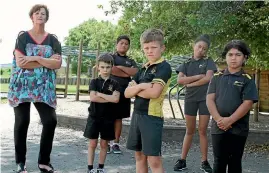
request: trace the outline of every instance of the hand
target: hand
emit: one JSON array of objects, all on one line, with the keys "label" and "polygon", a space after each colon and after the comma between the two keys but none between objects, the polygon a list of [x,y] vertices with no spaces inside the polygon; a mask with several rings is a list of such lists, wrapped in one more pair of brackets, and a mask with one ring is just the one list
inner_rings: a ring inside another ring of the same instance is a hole
[{"label": "hand", "polygon": [[218,127],[223,130],[226,131],[231,128],[232,128],[232,122],[230,117],[224,117],[220,119],[217,123]]},{"label": "hand", "polygon": [[137,84],[133,79],[130,83],[129,81],[128,87],[136,86]]},{"label": "hand", "polygon": [[50,58],[60,60],[61,59],[61,55],[57,54],[53,54]]},{"label": "hand", "polygon": [[140,83],[139,85],[142,90],[149,89],[147,88],[152,88],[153,84],[151,83]]},{"label": "hand", "polygon": [[19,64],[22,66],[26,65],[29,61],[26,57],[22,56],[24,57],[21,57],[17,58],[18,65]]}]

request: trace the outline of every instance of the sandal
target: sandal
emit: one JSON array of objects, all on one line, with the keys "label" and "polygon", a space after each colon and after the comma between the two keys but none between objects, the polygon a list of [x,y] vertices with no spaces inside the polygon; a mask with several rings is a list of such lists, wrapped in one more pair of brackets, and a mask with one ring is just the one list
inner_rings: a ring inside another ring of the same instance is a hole
[{"label": "sandal", "polygon": [[26,167],[24,163],[21,163],[17,164],[17,166],[18,167],[16,173],[27,173]]},{"label": "sandal", "polygon": [[44,168],[40,168],[39,164],[38,163],[38,167],[41,172],[42,173],[54,173],[54,169],[52,165],[50,163],[47,165],[45,166],[49,166],[51,169],[52,170],[48,170]]}]

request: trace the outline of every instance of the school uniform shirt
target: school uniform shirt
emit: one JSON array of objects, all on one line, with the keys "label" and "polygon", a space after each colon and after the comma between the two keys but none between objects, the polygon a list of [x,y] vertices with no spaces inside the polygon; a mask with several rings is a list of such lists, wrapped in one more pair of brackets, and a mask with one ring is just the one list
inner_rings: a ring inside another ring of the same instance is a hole
[{"label": "school uniform shirt", "polygon": [[[8,99],[9,103],[13,108],[24,102],[41,102],[45,103],[54,108],[56,108],[56,75],[55,70],[44,67],[37,68],[31,69],[23,69],[17,66],[16,61],[16,57],[13,58],[12,71],[8,94]],[[23,32],[19,34],[16,42],[15,49],[21,53],[26,56],[41,56],[44,58],[50,58],[53,54],[57,54],[61,55],[61,46],[55,35],[49,34],[45,37],[43,41],[39,43],[31,36],[29,32]]]},{"label": "school uniform shirt", "polygon": [[[214,73],[217,72],[217,68],[216,65],[212,59],[208,57],[204,58],[203,58],[196,60],[193,58],[188,59],[188,60],[179,66],[176,70],[177,73],[181,72],[186,76],[188,77],[202,74],[206,74],[208,70],[212,70]],[[208,83],[200,86],[188,87],[186,88],[185,97],[185,101],[204,101],[206,100],[206,96],[208,85]]]},{"label": "school uniform shirt", "polygon": [[[216,106],[220,116],[224,117],[228,117],[232,115],[243,102],[245,100],[252,100],[254,103],[258,101],[258,97],[257,90],[255,83],[251,76],[247,74],[242,70],[236,73],[232,74],[227,69],[221,72],[217,72],[211,80],[208,90],[208,94],[215,93],[215,100]],[[248,136],[249,126],[249,119],[250,111],[246,115],[233,124],[232,123],[232,128],[227,131],[227,133],[231,133],[237,135],[244,136]],[[219,129],[216,122],[212,118],[211,131],[212,134],[222,134],[226,132],[220,129]]]},{"label": "school uniform shirt", "polygon": [[[113,80],[114,79],[109,78],[106,80],[100,77],[91,80],[89,87],[89,92],[94,91],[105,94],[110,95],[112,95],[114,91],[116,91],[120,92],[120,87],[117,81]],[[113,109],[113,105],[114,107],[115,103],[109,103],[111,102],[105,103],[91,102],[89,108],[88,107],[89,115],[93,118],[100,118],[111,119],[115,119],[115,114]]]},{"label": "school uniform shirt", "polygon": [[[119,66],[130,67],[137,68],[137,65],[135,61],[127,56],[122,56],[117,53],[113,54],[112,56],[114,59],[114,66]],[[131,77],[121,77],[113,75],[111,75],[111,79],[113,79],[117,81],[120,85],[121,89],[121,93],[124,93],[125,89],[127,88],[130,81],[131,81]]]},{"label": "school uniform shirt", "polygon": [[149,115],[159,117],[163,117],[163,113],[162,109],[163,105],[163,101],[170,83],[170,80],[172,72],[170,64],[166,62],[163,58],[160,59],[152,64],[146,63],[139,71],[134,77],[133,79],[137,84],[142,83],[157,83],[161,84],[164,88],[161,94],[158,98],[154,99],[147,99],[137,96],[136,96],[134,104],[134,113],[142,115]]}]

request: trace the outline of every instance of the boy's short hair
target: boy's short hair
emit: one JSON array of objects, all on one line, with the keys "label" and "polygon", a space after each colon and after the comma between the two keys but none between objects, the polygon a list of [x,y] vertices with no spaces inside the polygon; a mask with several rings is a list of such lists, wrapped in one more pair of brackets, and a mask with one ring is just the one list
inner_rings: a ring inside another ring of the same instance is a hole
[{"label": "boy's short hair", "polygon": [[164,46],[164,34],[162,30],[158,29],[149,29],[145,31],[144,31],[141,36],[140,38],[140,42],[142,46],[145,43],[149,43],[154,41],[158,41],[162,47],[163,44]]},{"label": "boy's short hair", "polygon": [[224,50],[222,53],[222,58],[225,58],[226,56],[226,55],[230,49],[234,48],[238,50],[244,54],[245,57],[246,55],[246,59],[248,59],[251,53],[251,51],[247,44],[244,41],[240,40],[233,40],[231,41],[225,45]]},{"label": "boy's short hair", "polygon": [[114,61],[112,55],[111,55],[107,53],[106,54],[100,55],[97,60],[97,64],[98,66],[100,62],[105,62],[103,63],[111,64],[112,67],[114,63]]},{"label": "boy's short hair", "polygon": [[35,5],[31,8],[31,9],[29,13],[30,18],[31,18],[33,14],[40,10],[42,8],[44,8],[46,12],[46,21],[48,21],[49,17],[49,11],[46,5],[41,4],[37,4]]}]

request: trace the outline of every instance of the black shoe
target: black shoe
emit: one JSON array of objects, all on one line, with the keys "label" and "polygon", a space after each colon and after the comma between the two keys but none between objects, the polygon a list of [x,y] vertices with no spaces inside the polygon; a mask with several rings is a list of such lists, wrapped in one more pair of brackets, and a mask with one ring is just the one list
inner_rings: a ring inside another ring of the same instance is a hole
[{"label": "black shoe", "polygon": [[174,171],[181,171],[187,169],[186,164],[186,160],[182,159],[178,159],[175,165],[174,166]]},{"label": "black shoe", "polygon": [[108,144],[107,154],[110,154],[111,152],[111,146]]},{"label": "black shoe", "polygon": [[121,154],[122,153],[118,144],[114,144],[112,147],[112,150],[114,154]]},{"label": "black shoe", "polygon": [[26,167],[24,163],[20,163],[18,164],[17,165],[17,169],[16,173],[27,173]]},{"label": "black shoe", "polygon": [[44,168],[40,168],[39,164],[38,163],[38,167],[41,172],[42,173],[54,173],[54,169],[52,165],[50,164],[46,165],[48,166],[52,169],[50,170],[48,170]]},{"label": "black shoe", "polygon": [[201,168],[199,168],[205,172],[203,173],[212,173],[212,169],[208,161],[206,160],[207,161],[203,161],[201,165]]}]

